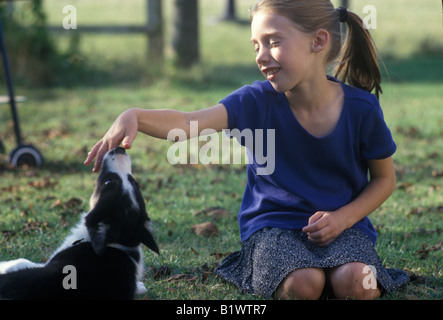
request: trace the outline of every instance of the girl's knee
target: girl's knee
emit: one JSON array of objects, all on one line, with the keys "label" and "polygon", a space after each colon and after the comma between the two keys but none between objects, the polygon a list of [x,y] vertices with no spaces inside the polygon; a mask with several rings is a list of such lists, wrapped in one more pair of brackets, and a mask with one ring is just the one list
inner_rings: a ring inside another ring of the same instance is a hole
[{"label": "girl's knee", "polygon": [[280,283],[275,293],[275,297],[279,299],[312,300],[316,300],[320,298],[325,284],[325,275],[323,270],[314,268],[307,268],[303,269],[299,269],[292,272]]},{"label": "girl's knee", "polygon": [[381,292],[378,288],[376,277],[371,268],[365,264],[360,262],[352,262],[354,263],[349,263],[336,268],[329,273],[329,277],[334,296],[338,299],[348,299],[367,300],[371,300],[379,297]]}]

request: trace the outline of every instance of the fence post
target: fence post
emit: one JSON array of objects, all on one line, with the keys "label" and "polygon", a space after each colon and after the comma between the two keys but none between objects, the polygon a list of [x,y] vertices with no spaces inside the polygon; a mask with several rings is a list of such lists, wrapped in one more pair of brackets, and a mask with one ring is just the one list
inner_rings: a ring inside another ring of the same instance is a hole
[{"label": "fence post", "polygon": [[162,0],[147,0],[147,27],[148,49],[148,58],[150,63],[159,64],[163,63],[164,53],[163,26]]},{"label": "fence post", "polygon": [[236,20],[236,19],[235,0],[227,0],[225,14],[223,18],[225,20]]},{"label": "fence post", "polygon": [[198,16],[198,0],[174,0],[174,27],[172,44],[175,54],[176,65],[179,67],[187,68],[199,61],[199,39]]}]

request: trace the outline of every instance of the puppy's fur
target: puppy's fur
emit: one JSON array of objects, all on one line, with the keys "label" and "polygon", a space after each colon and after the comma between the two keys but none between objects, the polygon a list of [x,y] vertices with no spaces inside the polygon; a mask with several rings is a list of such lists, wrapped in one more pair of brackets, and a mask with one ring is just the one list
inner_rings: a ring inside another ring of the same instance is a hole
[{"label": "puppy's fur", "polygon": [[146,292],[146,289],[141,281],[144,270],[141,243],[159,254],[159,250],[150,230],[150,221],[146,212],[144,202],[138,186],[131,173],[131,161],[123,148],[117,148],[108,152],[104,158],[101,171],[98,177],[95,189],[90,201],[90,211],[82,216],[81,220],[64,242],[52,255],[46,263],[42,264],[33,263],[25,259],[19,259],[0,263],[0,299],[132,299],[134,295]]}]

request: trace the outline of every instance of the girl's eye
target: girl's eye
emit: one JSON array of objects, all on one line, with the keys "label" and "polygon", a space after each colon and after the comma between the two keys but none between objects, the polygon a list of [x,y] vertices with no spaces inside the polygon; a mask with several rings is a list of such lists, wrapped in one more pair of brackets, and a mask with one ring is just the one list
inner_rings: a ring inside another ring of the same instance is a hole
[{"label": "girl's eye", "polygon": [[[268,48],[269,49],[278,47],[280,45],[280,41],[270,41],[266,44],[266,48]],[[260,51],[260,47],[259,45],[255,45],[254,47],[254,51],[255,55],[258,55]]]}]

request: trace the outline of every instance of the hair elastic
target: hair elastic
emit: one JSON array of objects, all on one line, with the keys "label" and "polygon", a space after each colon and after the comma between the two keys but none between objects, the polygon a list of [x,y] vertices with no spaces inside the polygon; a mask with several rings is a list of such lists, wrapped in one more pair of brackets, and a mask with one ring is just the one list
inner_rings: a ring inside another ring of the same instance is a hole
[{"label": "hair elastic", "polygon": [[348,12],[346,8],[344,7],[340,7],[336,9],[338,13],[339,17],[339,22],[343,23],[347,22],[348,18]]}]

